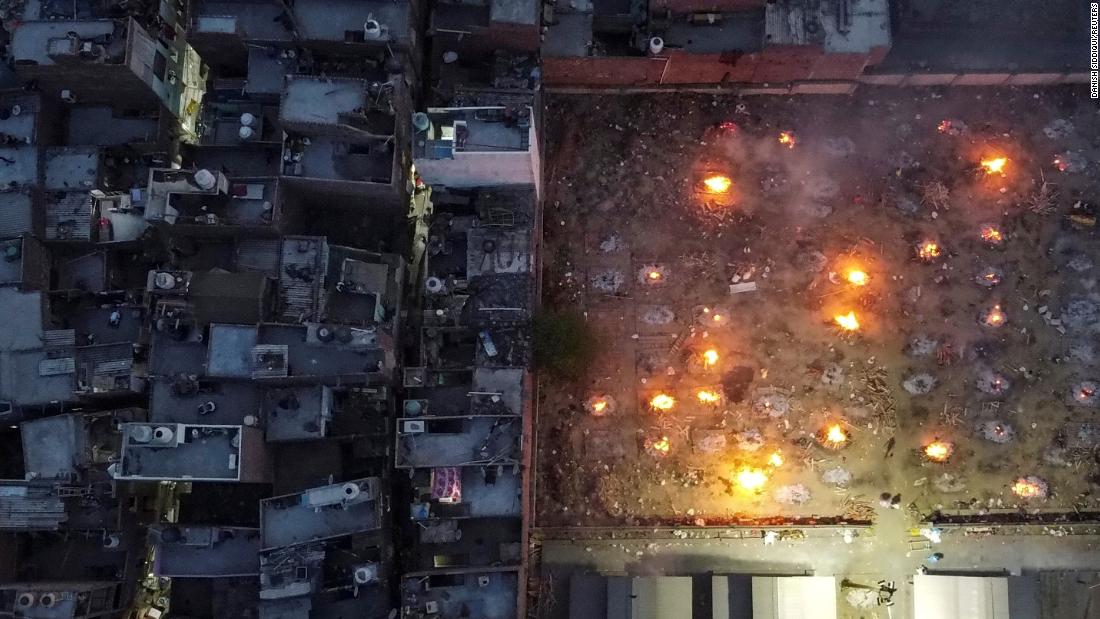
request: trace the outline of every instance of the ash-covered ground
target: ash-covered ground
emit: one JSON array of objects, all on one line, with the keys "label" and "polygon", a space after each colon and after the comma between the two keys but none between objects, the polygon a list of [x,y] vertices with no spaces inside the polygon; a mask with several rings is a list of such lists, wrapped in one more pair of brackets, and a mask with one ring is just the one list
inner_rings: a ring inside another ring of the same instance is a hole
[{"label": "ash-covered ground", "polygon": [[[549,102],[543,305],[582,310],[599,339],[601,354],[583,384],[561,385],[542,379],[538,417],[537,510],[541,526],[625,524],[716,524],[839,517],[868,521],[882,493],[901,494],[901,506],[916,514],[1036,511],[1100,507],[1097,456],[1100,443],[1100,232],[1097,187],[1100,116],[1084,90],[950,90],[862,89],[854,97],[553,96]],[[837,316],[857,322],[854,332],[838,324]]]}]

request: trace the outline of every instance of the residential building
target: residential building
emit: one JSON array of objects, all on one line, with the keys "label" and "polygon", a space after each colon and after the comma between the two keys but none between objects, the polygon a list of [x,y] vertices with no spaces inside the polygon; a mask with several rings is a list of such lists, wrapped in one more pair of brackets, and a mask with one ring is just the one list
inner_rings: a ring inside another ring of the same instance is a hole
[{"label": "residential building", "polygon": [[407,207],[409,158],[409,126],[403,121],[411,108],[406,83],[397,77],[374,81],[348,78],[328,78],[294,75],[287,77],[280,108],[280,123],[286,135],[282,152],[284,182],[294,189],[333,199],[340,203],[366,210],[403,210]]},{"label": "residential building", "polygon": [[207,77],[207,69],[195,51],[186,43],[182,31],[168,23],[153,32],[133,18],[125,19],[76,19],[23,21],[13,32],[11,44],[11,56],[20,79],[35,81],[52,96],[70,103],[112,104],[124,96],[129,108],[158,108],[166,110],[178,121],[179,134],[187,141],[196,139],[197,117]]},{"label": "residential building", "polygon": [[130,481],[161,481],[165,480],[258,483],[266,481],[271,477],[268,454],[261,431],[250,426],[128,423],[122,425],[122,448],[119,462],[113,472],[115,479]]}]

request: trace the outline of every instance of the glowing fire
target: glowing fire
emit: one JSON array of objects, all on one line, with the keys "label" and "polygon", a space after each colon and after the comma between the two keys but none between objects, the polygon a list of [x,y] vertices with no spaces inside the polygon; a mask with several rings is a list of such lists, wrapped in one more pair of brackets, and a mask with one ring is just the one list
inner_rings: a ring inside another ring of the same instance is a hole
[{"label": "glowing fire", "polygon": [[1065,172],[1069,167],[1068,163],[1063,160],[1059,157],[1056,157],[1053,161],[1053,165],[1061,172]]},{"label": "glowing fire", "polygon": [[1014,483],[1012,487],[1013,493],[1022,498],[1031,498],[1038,497],[1043,495],[1043,487],[1038,483],[1026,478],[1019,478]]},{"label": "glowing fire", "polygon": [[737,484],[744,490],[752,492],[756,492],[763,488],[768,479],[768,474],[763,470],[758,468],[742,467],[737,474]]},{"label": "glowing fire", "polygon": [[598,415],[603,414],[606,410],[608,406],[608,401],[600,399],[602,400],[597,400],[592,403],[592,412]]},{"label": "glowing fire", "polygon": [[869,277],[867,273],[861,270],[854,269],[847,272],[846,278],[849,283],[855,286],[865,286],[869,281]]},{"label": "glowing fire", "polygon": [[1002,325],[1006,322],[1007,318],[1005,314],[999,305],[993,305],[986,313],[982,321],[986,326],[994,327],[998,327]]},{"label": "glowing fire", "polygon": [[667,436],[663,436],[658,439],[652,441],[649,446],[651,450],[661,455],[667,454],[670,450],[671,444],[669,439]]},{"label": "glowing fire", "polygon": [[652,270],[647,273],[648,280],[656,281],[662,279],[662,273],[656,270]]},{"label": "glowing fire", "polygon": [[842,329],[848,331],[855,331],[859,329],[860,324],[854,312],[855,311],[850,311],[844,315],[838,315],[834,317],[836,324]]},{"label": "glowing fire", "polygon": [[995,174],[1005,175],[1004,174],[1005,167],[1008,162],[1008,159],[1004,157],[998,157],[994,158],[981,160],[980,165],[985,171],[985,173],[990,175]]},{"label": "glowing fire", "polygon": [[728,192],[732,185],[732,179],[724,175],[713,175],[704,179],[703,183],[706,193],[719,194]]},{"label": "glowing fire", "polygon": [[773,467],[779,467],[783,465],[784,461],[780,451],[776,451],[769,455],[768,464]]},{"label": "glowing fire", "polygon": [[702,358],[705,366],[710,367],[715,366],[718,362],[720,357],[718,351],[714,349],[708,349],[702,353]]},{"label": "glowing fire", "polygon": [[931,460],[939,462],[946,461],[953,451],[951,444],[943,441],[935,440],[924,447],[924,454]]},{"label": "glowing fire", "polygon": [[796,139],[793,133],[788,131],[784,131],[780,133],[778,139],[779,143],[786,146],[790,149],[793,149],[796,143]]},{"label": "glowing fire", "polygon": [[1001,231],[992,225],[986,225],[981,228],[980,235],[983,241],[995,245],[1000,244],[1003,240],[1003,235]]},{"label": "glowing fire", "polygon": [[832,424],[825,430],[824,437],[824,441],[827,446],[838,447],[844,444],[848,439],[848,435],[839,424]]},{"label": "glowing fire", "polygon": [[1096,390],[1086,385],[1080,387],[1076,396],[1076,400],[1088,402],[1087,401],[1094,397]]},{"label": "glowing fire", "polygon": [[650,407],[656,410],[663,411],[671,410],[675,404],[675,399],[671,396],[663,393],[659,393],[651,398],[649,402]]},{"label": "glowing fire", "polygon": [[695,394],[700,402],[706,404],[711,404],[718,403],[721,399],[721,395],[714,391],[702,389]]},{"label": "glowing fire", "polygon": [[999,284],[1001,280],[1001,276],[998,272],[991,268],[983,272],[980,277],[991,286],[994,285]]},{"label": "glowing fire", "polygon": [[952,128],[952,122],[949,120],[943,120],[938,124],[937,129],[940,133],[945,133],[949,132]]},{"label": "glowing fire", "polygon": [[940,256],[941,254],[941,249],[937,242],[931,241],[924,241],[918,248],[918,254],[919,258],[925,261],[930,261]]}]

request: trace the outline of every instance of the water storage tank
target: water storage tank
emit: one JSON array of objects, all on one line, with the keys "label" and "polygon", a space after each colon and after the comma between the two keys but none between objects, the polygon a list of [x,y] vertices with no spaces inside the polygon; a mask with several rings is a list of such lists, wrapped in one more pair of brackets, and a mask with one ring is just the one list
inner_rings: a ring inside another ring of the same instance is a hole
[{"label": "water storage tank", "polygon": [[33,593],[27,592],[23,592],[18,595],[16,599],[16,607],[19,608],[24,609],[33,607],[37,601],[37,597]]},{"label": "water storage tank", "polygon": [[253,415],[246,415],[243,419],[243,423],[245,426],[254,427],[258,426],[259,420],[257,416]]},{"label": "water storage tank", "polygon": [[121,538],[117,533],[112,533],[104,536],[103,541],[103,549],[114,549],[119,547],[121,543]]},{"label": "water storage tank", "polygon": [[249,141],[254,135],[254,131],[251,127],[242,125],[239,129],[238,136],[241,141]]},{"label": "water storage tank", "polygon": [[167,444],[172,442],[175,436],[173,428],[166,426],[158,426],[153,431],[153,437],[152,439],[154,443],[163,444]]},{"label": "water storage tank", "polygon": [[240,124],[244,127],[253,127],[256,119],[254,115],[250,113],[246,112],[240,116]]},{"label": "water storage tank", "polygon": [[153,438],[153,431],[151,427],[146,425],[130,426],[130,438],[131,442],[140,443],[147,443]]},{"label": "water storage tank", "polygon": [[381,25],[377,20],[369,19],[364,24],[364,38],[368,40],[377,40],[381,38],[383,34]]},{"label": "water storage tank", "polygon": [[202,189],[208,191],[214,188],[217,183],[217,178],[215,174],[205,169],[200,169],[195,173],[194,178],[195,183]]},{"label": "water storage tank", "polygon": [[354,483],[345,483],[342,487],[343,501],[351,501],[355,499],[359,496],[361,491],[358,485]]},{"label": "water storage tank", "polygon": [[425,112],[417,112],[413,114],[413,124],[416,131],[420,132],[427,131],[431,126],[430,118]]},{"label": "water storage tank", "polygon": [[44,593],[39,596],[39,606],[43,608],[52,608],[60,599],[60,595],[56,593]]},{"label": "water storage tank", "polygon": [[664,47],[664,42],[662,38],[657,36],[650,38],[649,45],[649,53],[654,55],[658,54],[662,52]]},{"label": "water storage tank", "polygon": [[154,279],[154,285],[157,289],[168,290],[175,288],[177,281],[175,275],[170,272],[160,271],[155,274]]},{"label": "water storage tank", "polygon": [[378,581],[378,565],[375,563],[370,563],[365,565],[357,566],[354,570],[354,582],[358,585],[364,585]]},{"label": "water storage tank", "polygon": [[443,294],[445,291],[445,283],[440,277],[431,276],[426,279],[425,284],[426,291],[430,294]]}]

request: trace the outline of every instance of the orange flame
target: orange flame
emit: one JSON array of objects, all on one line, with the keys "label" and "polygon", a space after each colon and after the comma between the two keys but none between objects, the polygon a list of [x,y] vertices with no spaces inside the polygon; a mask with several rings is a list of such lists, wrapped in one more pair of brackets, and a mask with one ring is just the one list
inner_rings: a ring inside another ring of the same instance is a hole
[{"label": "orange flame", "polygon": [[650,407],[656,410],[663,411],[671,410],[675,404],[675,399],[671,396],[663,393],[659,393],[651,398],[649,402]]},{"label": "orange flame", "polygon": [[650,446],[653,450],[662,454],[667,454],[670,450],[671,444],[669,439],[667,436],[663,436],[658,439],[651,442]]},{"label": "orange flame", "polygon": [[847,281],[851,284],[858,287],[865,286],[869,281],[869,275],[864,271],[856,269],[851,269],[846,275]]},{"label": "orange flame", "polygon": [[838,424],[831,424],[826,430],[824,436],[824,440],[827,445],[838,447],[843,444],[848,440],[848,436],[841,426]]},{"label": "orange flame", "polygon": [[1012,486],[1013,493],[1023,498],[1032,498],[1038,496],[1042,493],[1042,488],[1037,484],[1025,478],[1018,478]]},{"label": "orange flame", "polygon": [[700,389],[696,394],[699,401],[705,404],[713,404],[718,403],[721,399],[721,395],[714,391],[704,389]]},{"label": "orange flame", "polygon": [[716,365],[718,362],[720,357],[718,352],[714,349],[708,349],[702,353],[702,358],[705,366],[710,367]]},{"label": "orange flame", "polygon": [[706,193],[719,194],[728,192],[732,185],[732,179],[724,175],[713,175],[704,179],[703,183]]},{"label": "orange flame", "polygon": [[592,408],[593,412],[597,414],[602,414],[607,408],[608,404],[606,400],[600,400],[593,401]]},{"label": "orange flame", "polygon": [[980,234],[982,239],[988,243],[993,244],[1000,244],[1003,240],[1003,233],[998,229],[990,225],[986,225],[981,228]]},{"label": "orange flame", "polygon": [[941,462],[947,460],[953,450],[951,444],[943,441],[936,440],[925,446],[924,451],[925,455],[931,460]]},{"label": "orange flame", "polygon": [[983,320],[986,325],[994,327],[1000,326],[1005,323],[1007,318],[1005,314],[1001,309],[999,305],[995,305],[987,312]]},{"label": "orange flame", "polygon": [[999,174],[1003,176],[1005,173],[1005,169],[1008,159],[1004,157],[994,157],[996,158],[985,159],[981,160],[980,164],[982,168],[984,168],[986,175]]},{"label": "orange flame", "polygon": [[778,139],[779,143],[785,145],[789,149],[793,149],[796,143],[796,139],[793,133],[788,131],[784,131],[780,133]]},{"label": "orange flame", "polygon": [[854,312],[855,311],[850,311],[845,315],[838,315],[833,318],[838,326],[839,325],[841,329],[848,331],[855,331],[859,329],[860,324]]},{"label": "orange flame", "polygon": [[941,249],[937,242],[931,241],[925,241],[918,247],[918,254],[921,259],[926,261],[930,261],[940,256],[941,254]]},{"label": "orange flame", "polygon": [[768,464],[773,467],[779,467],[783,465],[784,461],[780,451],[777,450],[771,454],[768,459]]},{"label": "orange flame", "polygon": [[737,483],[744,491],[755,492],[761,490],[768,480],[768,476],[766,472],[758,468],[742,467],[737,474]]}]

